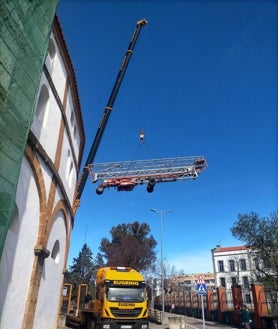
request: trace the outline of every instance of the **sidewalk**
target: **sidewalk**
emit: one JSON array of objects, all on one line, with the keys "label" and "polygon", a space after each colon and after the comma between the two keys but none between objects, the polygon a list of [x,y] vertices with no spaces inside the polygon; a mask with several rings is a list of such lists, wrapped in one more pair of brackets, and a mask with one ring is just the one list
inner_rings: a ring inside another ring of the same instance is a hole
[{"label": "sidewalk", "polygon": [[[210,321],[205,321],[204,325],[202,319],[192,317],[188,317],[183,315],[175,314],[166,312],[164,315],[164,323],[163,325],[158,323],[152,322],[150,322],[149,327],[151,329],[185,329],[183,328],[192,329],[225,329],[223,328],[230,329],[238,329],[237,327],[233,326],[228,326],[224,324],[219,323]],[[170,319],[170,324],[169,321],[169,317]],[[175,319],[172,318],[177,318]]]}]

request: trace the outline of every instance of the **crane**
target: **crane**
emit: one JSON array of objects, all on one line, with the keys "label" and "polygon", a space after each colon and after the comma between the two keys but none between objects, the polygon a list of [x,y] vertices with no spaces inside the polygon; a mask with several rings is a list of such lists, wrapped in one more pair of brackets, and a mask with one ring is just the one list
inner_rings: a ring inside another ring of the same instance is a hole
[{"label": "crane", "polygon": [[167,158],[146,160],[130,161],[93,164],[88,165],[88,168],[92,183],[101,182],[95,190],[98,195],[102,194],[105,188],[115,187],[118,191],[130,191],[134,189],[134,187],[140,184],[147,184],[147,192],[152,193],[156,183],[169,182],[180,180],[196,179],[199,173],[203,171],[208,166],[204,156],[194,156],[190,157]]},{"label": "crane", "polygon": [[106,126],[114,104],[117,95],[124,76],[129,62],[132,55],[137,40],[141,30],[143,26],[147,24],[147,19],[142,19],[137,22],[135,29],[133,33],[121,65],[117,76],[111,93],[98,127],[96,134],[84,167],[80,176],[77,186],[75,201],[73,207],[74,214],[75,213],[80,203],[80,199],[86,183],[89,174],[88,170],[88,166],[93,162],[99,146]]}]

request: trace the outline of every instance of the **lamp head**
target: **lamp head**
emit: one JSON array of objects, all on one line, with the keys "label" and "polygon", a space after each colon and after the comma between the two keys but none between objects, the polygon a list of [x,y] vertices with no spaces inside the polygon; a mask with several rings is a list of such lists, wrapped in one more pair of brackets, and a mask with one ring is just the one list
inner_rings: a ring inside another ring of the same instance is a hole
[{"label": "lamp head", "polygon": [[172,211],[172,210],[169,209],[165,210],[160,210],[153,208],[150,209],[150,210],[157,213],[168,213]]}]

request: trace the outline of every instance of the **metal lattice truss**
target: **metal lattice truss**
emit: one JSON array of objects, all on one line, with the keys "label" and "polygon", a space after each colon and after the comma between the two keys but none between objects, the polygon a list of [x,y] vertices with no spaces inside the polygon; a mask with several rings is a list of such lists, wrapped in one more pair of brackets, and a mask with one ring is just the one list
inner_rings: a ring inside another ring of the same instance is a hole
[{"label": "metal lattice truss", "polygon": [[131,191],[136,185],[145,183],[148,184],[147,189],[148,192],[152,192],[155,184],[163,182],[170,182],[179,180],[196,179],[199,173],[207,167],[206,159],[202,156],[193,156],[189,157],[170,158],[117,162],[93,164],[88,166],[89,174],[93,183],[99,181],[103,182],[97,187],[97,194],[102,194],[104,189],[108,187],[116,187],[118,191]]}]

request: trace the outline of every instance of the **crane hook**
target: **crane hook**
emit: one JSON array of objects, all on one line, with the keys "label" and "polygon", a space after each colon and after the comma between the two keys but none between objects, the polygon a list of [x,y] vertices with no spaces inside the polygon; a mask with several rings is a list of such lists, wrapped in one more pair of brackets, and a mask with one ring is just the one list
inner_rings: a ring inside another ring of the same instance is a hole
[{"label": "crane hook", "polygon": [[140,141],[143,145],[144,141],[144,131],[141,130],[139,134],[140,140]]}]

